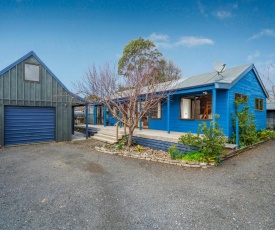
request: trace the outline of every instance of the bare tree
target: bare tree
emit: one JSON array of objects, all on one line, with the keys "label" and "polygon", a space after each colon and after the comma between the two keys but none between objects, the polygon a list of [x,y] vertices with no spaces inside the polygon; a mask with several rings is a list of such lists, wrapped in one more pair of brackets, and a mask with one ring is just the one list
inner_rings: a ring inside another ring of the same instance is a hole
[{"label": "bare tree", "polygon": [[273,68],[275,71],[275,66],[271,64],[268,67],[267,65],[267,70],[266,75],[263,75],[262,73],[263,80],[264,78],[264,83],[266,87],[269,94],[269,100],[275,100],[275,80],[274,75],[273,77],[271,73]]},{"label": "bare tree", "polygon": [[[128,148],[132,142],[133,133],[140,120],[148,111],[167,98],[168,93],[175,89],[178,81],[168,81],[159,83],[157,70],[155,72],[155,66],[146,65],[146,68],[133,68],[131,71],[127,72],[127,77],[118,75],[115,67],[111,67],[108,63],[102,68],[97,68],[94,66],[86,72],[81,81],[76,84],[77,91],[86,96],[93,95],[90,99],[95,100],[94,102],[102,103],[106,106],[114,118],[123,123],[129,129],[128,138]],[[138,105],[142,102],[142,108]],[[150,81],[148,81],[148,77],[150,74]],[[121,88],[127,90],[120,90]]]}]

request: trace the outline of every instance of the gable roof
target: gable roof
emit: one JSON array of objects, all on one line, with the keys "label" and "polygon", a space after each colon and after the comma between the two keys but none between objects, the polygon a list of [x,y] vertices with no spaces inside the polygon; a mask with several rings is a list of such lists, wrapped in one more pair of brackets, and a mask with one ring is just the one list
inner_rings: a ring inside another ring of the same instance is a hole
[{"label": "gable roof", "polygon": [[236,83],[246,74],[251,70],[253,70],[257,79],[263,90],[267,98],[268,94],[265,88],[255,67],[252,63],[247,65],[240,66],[229,68],[228,68],[223,72],[219,75],[215,71],[202,74],[190,77],[185,79],[185,80],[178,84],[177,89],[181,89],[188,88],[198,87],[210,85],[215,85],[216,88],[224,88],[228,89],[230,88]]},{"label": "gable roof", "polygon": [[77,99],[82,101],[85,103],[90,103],[90,102],[84,99],[73,93],[69,90],[67,88],[56,76],[44,63],[35,53],[34,51],[31,51],[19,59],[2,70],[0,72],[0,76],[4,74],[11,69],[28,58],[32,56],[44,67],[47,71],[61,86],[67,93],[71,95]]}]

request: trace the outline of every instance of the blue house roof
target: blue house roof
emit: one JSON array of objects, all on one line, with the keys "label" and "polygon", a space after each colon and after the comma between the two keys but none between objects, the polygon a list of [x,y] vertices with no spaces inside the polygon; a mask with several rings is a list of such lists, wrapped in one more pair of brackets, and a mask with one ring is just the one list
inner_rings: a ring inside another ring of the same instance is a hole
[{"label": "blue house roof", "polygon": [[4,74],[14,67],[28,58],[32,56],[47,70],[50,74],[62,87],[66,91],[73,96],[78,99],[86,103],[90,103],[90,102],[82,98],[68,90],[67,88],[56,76],[45,64],[35,53],[34,51],[31,51],[19,59],[2,70],[0,72],[0,76]]},{"label": "blue house roof", "polygon": [[229,89],[234,85],[244,76],[250,71],[253,70],[257,79],[263,90],[266,96],[267,97],[268,97],[268,93],[264,86],[258,73],[254,65],[253,64],[250,64],[246,65],[240,66],[229,68],[228,67],[225,71],[218,75],[215,71],[198,75],[190,77],[180,81],[176,88],[179,89],[194,88],[212,85],[215,85],[215,88],[220,88]]}]

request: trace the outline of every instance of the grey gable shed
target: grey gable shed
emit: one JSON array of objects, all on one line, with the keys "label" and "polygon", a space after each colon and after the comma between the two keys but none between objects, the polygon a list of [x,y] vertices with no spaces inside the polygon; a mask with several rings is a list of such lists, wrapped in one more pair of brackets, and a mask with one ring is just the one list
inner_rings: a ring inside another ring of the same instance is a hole
[{"label": "grey gable shed", "polygon": [[27,54],[1,71],[0,72],[0,145],[8,145],[55,141],[59,142],[64,141],[70,141],[72,137],[73,123],[73,115],[74,107],[86,105],[88,102],[81,98],[71,93],[39,58],[32,50]]}]

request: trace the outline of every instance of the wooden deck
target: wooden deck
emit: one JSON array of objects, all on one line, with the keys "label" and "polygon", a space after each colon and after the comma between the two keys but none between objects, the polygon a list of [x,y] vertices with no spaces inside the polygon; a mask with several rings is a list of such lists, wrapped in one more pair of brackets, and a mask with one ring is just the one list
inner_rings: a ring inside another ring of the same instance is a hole
[{"label": "wooden deck", "polygon": [[[170,132],[170,134],[167,133],[167,131],[157,130],[145,129],[139,130],[139,128],[136,128],[134,132],[134,136],[139,137],[157,140],[166,141],[177,143],[180,136],[185,134],[187,133],[179,132]],[[115,136],[116,128],[115,126],[108,126],[104,127],[103,125],[88,125],[89,129],[96,129],[99,131],[113,133],[114,133]],[[122,127],[123,128],[119,128],[119,134],[124,134],[124,128]],[[85,127],[85,125],[75,125],[75,127]]]}]

